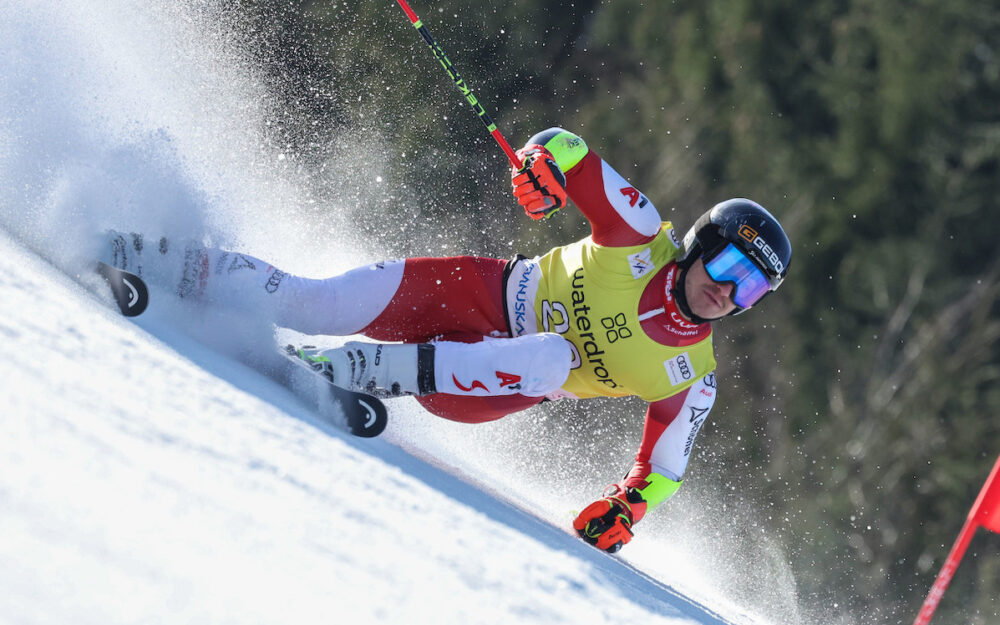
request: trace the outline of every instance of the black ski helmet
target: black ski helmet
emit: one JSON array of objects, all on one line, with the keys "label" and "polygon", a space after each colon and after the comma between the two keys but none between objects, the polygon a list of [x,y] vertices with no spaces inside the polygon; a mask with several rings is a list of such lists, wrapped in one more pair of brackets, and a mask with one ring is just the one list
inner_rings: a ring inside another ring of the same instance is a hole
[{"label": "black ski helmet", "polygon": [[[763,206],[744,198],[735,198],[719,203],[702,215],[687,232],[683,241],[684,256],[677,264],[686,270],[699,258],[729,243],[740,249],[765,275],[770,285],[769,293],[775,291],[784,280],[791,258],[791,244],[779,222]],[[687,309],[686,299],[683,294],[683,284],[678,282],[679,302]],[[707,321],[690,314],[690,309],[683,311],[697,321]],[[731,314],[739,314],[746,309],[737,307]]]}]

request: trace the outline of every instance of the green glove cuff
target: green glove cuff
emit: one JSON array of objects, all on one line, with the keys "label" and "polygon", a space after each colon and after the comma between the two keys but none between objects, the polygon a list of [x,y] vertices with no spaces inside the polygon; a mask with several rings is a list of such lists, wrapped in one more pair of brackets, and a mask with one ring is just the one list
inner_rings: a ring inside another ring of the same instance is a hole
[{"label": "green glove cuff", "polygon": [[636,489],[642,496],[647,505],[647,511],[657,506],[671,497],[675,494],[682,484],[684,480],[678,481],[672,480],[660,474],[654,472],[645,477],[645,481],[649,484],[642,489]]}]

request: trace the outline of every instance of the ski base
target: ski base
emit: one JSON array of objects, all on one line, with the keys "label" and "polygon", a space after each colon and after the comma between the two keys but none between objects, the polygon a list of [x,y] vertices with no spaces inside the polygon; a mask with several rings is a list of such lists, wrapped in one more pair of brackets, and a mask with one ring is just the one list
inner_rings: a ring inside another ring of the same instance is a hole
[{"label": "ski base", "polygon": [[[324,386],[328,387],[332,397],[340,406],[345,415],[348,429],[353,435],[365,438],[374,438],[384,431],[388,423],[387,409],[381,400],[368,394],[345,389],[324,381]],[[312,367],[298,356],[298,351],[293,345],[288,345],[279,351],[288,358],[313,372]]]},{"label": "ski base", "polygon": [[108,283],[118,306],[122,314],[127,317],[134,317],[142,314],[148,306],[149,300],[149,294],[147,286],[140,277],[130,272],[115,268],[103,262],[98,262],[97,271]]}]

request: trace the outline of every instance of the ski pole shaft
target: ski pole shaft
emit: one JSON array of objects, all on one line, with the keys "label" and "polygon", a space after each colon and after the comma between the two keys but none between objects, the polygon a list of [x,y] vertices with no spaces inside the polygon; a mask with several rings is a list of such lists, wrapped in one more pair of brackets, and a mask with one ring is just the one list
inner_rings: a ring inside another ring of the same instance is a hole
[{"label": "ski pole shaft", "polygon": [[497,128],[478,100],[467,86],[443,51],[433,38],[414,11],[410,7],[406,0],[396,0],[411,22],[423,38],[437,59],[477,114],[506,155],[513,167],[520,169],[522,164],[509,144]]}]

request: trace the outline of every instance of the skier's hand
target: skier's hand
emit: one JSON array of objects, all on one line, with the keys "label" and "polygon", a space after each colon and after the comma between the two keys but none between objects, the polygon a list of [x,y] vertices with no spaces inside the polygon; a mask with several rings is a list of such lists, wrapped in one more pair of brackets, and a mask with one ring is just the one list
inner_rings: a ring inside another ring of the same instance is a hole
[{"label": "skier's hand", "polygon": [[573,526],[583,540],[610,553],[615,553],[631,540],[633,535],[632,526],[645,512],[646,503],[638,492],[633,488],[624,489],[615,485],[615,492],[587,506],[574,520]]},{"label": "skier's hand", "polygon": [[539,145],[527,145],[516,152],[522,163],[521,170],[513,168],[511,173],[514,196],[530,218],[537,220],[547,218],[566,205],[567,197],[565,186],[567,180],[549,151]]}]

